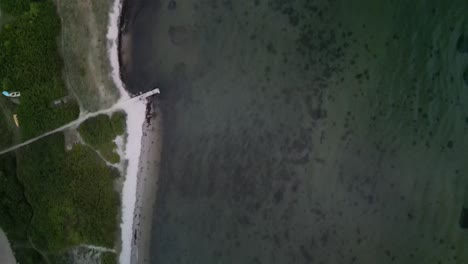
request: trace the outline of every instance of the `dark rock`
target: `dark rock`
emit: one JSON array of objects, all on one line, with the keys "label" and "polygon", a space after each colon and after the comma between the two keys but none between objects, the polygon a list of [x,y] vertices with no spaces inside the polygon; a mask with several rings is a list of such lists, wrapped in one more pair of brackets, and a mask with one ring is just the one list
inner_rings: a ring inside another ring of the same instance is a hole
[{"label": "dark rock", "polygon": [[461,53],[468,53],[468,37],[466,37],[463,33],[459,38],[457,42],[457,51]]},{"label": "dark rock", "polygon": [[468,209],[464,207],[463,206],[461,213],[460,219],[459,221],[460,227],[464,229],[468,229]]},{"label": "dark rock", "polygon": [[463,74],[463,78],[466,85],[468,85],[468,67],[467,67],[464,72]]},{"label": "dark rock", "polygon": [[186,27],[184,26],[170,26],[169,30],[169,34],[172,44],[177,45],[182,45],[187,42],[190,38],[191,34],[190,30]]},{"label": "dark rock", "polygon": [[448,149],[449,148],[452,148],[453,146],[453,141],[449,141],[447,144]]},{"label": "dark rock", "polygon": [[176,1],[172,0],[171,0],[168,5],[168,10],[172,10],[171,11],[176,9],[177,8],[177,4]]},{"label": "dark rock", "polygon": [[281,190],[279,190],[275,192],[274,196],[274,200],[275,204],[279,204],[283,199],[283,191]]}]

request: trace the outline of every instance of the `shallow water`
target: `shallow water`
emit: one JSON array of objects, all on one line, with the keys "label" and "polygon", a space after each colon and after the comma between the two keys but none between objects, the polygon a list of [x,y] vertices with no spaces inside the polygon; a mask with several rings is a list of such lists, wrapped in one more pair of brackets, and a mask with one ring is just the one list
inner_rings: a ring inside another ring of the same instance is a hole
[{"label": "shallow water", "polygon": [[468,164],[465,159],[468,148],[468,86],[463,81],[463,73],[468,66],[468,54],[457,51],[457,42],[461,34],[468,34],[468,2],[460,0],[448,1],[352,1],[265,1],[161,1],[139,0],[129,13],[130,20],[127,29],[132,34],[132,61],[125,69],[124,78],[129,89],[148,89],[157,84],[163,91],[164,132],[161,179],[154,219],[151,263],[467,263],[468,231],[461,229],[459,223],[462,207],[468,205]]}]

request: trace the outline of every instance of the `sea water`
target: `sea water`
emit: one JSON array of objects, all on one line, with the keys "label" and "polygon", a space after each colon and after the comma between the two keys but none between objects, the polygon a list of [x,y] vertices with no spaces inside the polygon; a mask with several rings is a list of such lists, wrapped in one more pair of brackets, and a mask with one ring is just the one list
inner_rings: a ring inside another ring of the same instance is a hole
[{"label": "sea water", "polygon": [[462,78],[468,67],[468,53],[457,47],[460,37],[468,34],[468,2],[463,0],[443,1],[299,0],[291,1],[269,0],[235,1],[228,0],[176,1],[157,1],[143,0],[136,3],[129,15],[128,31],[132,32],[132,66],[127,68],[128,88],[159,85],[163,93],[164,133],[159,189],[154,216],[151,263],[439,263],[467,263],[468,234],[460,225],[462,208],[468,207],[468,161],[468,86]]}]

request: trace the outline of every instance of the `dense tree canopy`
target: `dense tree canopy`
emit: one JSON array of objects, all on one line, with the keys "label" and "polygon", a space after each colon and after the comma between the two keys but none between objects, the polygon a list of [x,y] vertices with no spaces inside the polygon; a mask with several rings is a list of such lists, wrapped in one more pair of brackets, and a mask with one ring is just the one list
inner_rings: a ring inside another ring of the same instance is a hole
[{"label": "dense tree canopy", "polygon": [[17,240],[25,240],[27,236],[27,230],[32,213],[31,209],[28,204],[24,196],[22,186],[16,176],[16,159],[14,155],[10,154],[0,156],[0,226],[6,231],[9,238],[14,241]]},{"label": "dense tree canopy", "polygon": [[[60,29],[60,21],[56,13],[53,3],[49,1],[33,3],[30,11],[22,14],[10,23],[6,24],[0,34],[1,45],[0,50],[0,75],[2,82],[3,88],[23,91],[34,88],[38,84],[46,83],[53,84],[54,79],[61,76],[61,69],[62,63],[58,52],[57,39]],[[51,86],[50,88],[52,96],[63,95],[63,87]]]},{"label": "dense tree canopy", "polygon": [[33,89],[25,91],[22,95],[21,104],[18,110],[18,118],[22,128],[24,138],[29,138],[60,126],[73,120],[79,115],[79,108],[76,103],[77,102],[72,101],[67,104],[57,107],[54,106],[51,101],[51,97],[46,93],[49,91],[49,87],[43,86],[38,86]]},{"label": "dense tree canopy", "polygon": [[[22,95],[18,111],[18,117],[25,138],[31,137],[70,121],[77,117],[79,113],[78,106],[72,102],[59,108],[53,107],[53,101],[66,95],[66,91],[62,76],[62,61],[58,52],[57,39],[60,32],[60,20],[57,15],[54,4],[50,0],[30,3],[28,10],[17,16],[13,21],[5,25],[0,32],[0,79],[3,90],[16,91],[21,91]],[[9,2],[5,0],[0,1]]]},{"label": "dense tree canopy", "polygon": [[0,10],[9,14],[16,15],[22,14],[23,13],[29,10],[31,1],[29,0],[0,0]]},{"label": "dense tree canopy", "polygon": [[108,115],[102,114],[87,120],[80,125],[79,131],[86,143],[97,149],[106,160],[112,163],[118,163],[120,159],[119,155],[115,152],[116,146],[114,140],[118,135],[122,135],[125,131],[125,126],[126,114],[123,112],[116,112],[110,118]]},{"label": "dense tree canopy", "polygon": [[11,146],[12,142],[12,137],[13,135],[8,123],[6,122],[12,122],[12,116],[10,120],[6,119],[9,117],[7,116],[2,116],[0,111],[0,149],[3,149],[9,146]]},{"label": "dense tree canopy", "polygon": [[23,165],[18,170],[18,175],[25,184],[25,192],[35,213],[31,223],[31,234],[34,243],[43,249],[53,251],[80,244],[91,244],[112,247],[117,226],[116,219],[119,198],[113,187],[114,172],[99,158],[95,152],[88,147],[81,145],[77,145],[69,152],[65,151],[63,134],[56,134],[26,147],[20,150],[18,158]]},{"label": "dense tree canopy", "polygon": [[[113,186],[116,171],[106,165],[93,149],[79,144],[69,151],[65,150],[64,134],[58,133],[24,147],[9,155],[0,155],[0,225],[13,242],[18,242],[21,246],[14,249],[18,261],[22,263],[42,263],[42,256],[30,246],[29,241],[46,253],[61,253],[68,248],[81,244],[91,244],[100,246],[113,247],[118,226],[116,220],[119,197]],[[51,0],[34,1],[26,0],[0,0],[0,9],[12,15],[11,19],[0,31],[0,83],[2,90],[21,91],[20,104],[6,106],[7,110],[18,114],[22,139],[31,137],[60,126],[78,117],[80,108],[74,100],[67,97],[67,103],[55,107],[53,102],[68,95],[62,77],[62,61],[58,51],[57,41],[60,31],[60,22],[54,4]],[[9,135],[10,131],[4,129],[0,136]],[[5,125],[5,120],[0,120],[0,125]]]}]

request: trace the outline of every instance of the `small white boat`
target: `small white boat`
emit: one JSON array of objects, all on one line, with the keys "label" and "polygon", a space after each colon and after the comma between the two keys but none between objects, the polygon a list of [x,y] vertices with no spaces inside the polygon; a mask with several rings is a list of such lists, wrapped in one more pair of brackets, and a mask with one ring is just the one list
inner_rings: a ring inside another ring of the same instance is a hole
[{"label": "small white boat", "polygon": [[10,97],[20,97],[20,92],[12,92],[11,94],[10,92]]},{"label": "small white boat", "polygon": [[3,91],[2,94],[7,97],[13,97],[11,98],[20,97],[20,92],[12,92],[10,93],[6,91]]}]

